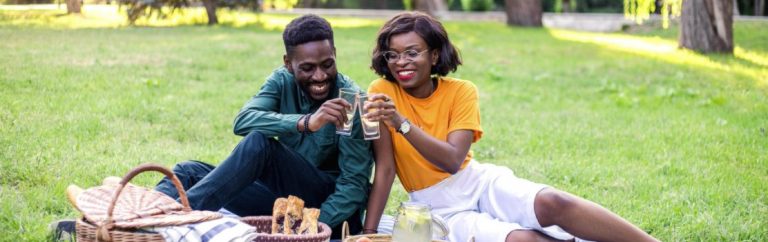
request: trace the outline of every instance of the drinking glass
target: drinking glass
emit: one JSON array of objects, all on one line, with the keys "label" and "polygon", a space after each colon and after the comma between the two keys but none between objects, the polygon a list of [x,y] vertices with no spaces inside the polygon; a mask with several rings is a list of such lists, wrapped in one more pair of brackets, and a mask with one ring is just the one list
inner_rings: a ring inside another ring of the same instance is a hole
[{"label": "drinking glass", "polygon": [[393,242],[422,242],[431,241],[432,237],[432,218],[430,205],[416,202],[402,202],[398,210],[393,231]]},{"label": "drinking glass", "polygon": [[339,92],[339,97],[345,100],[352,105],[350,107],[345,109],[347,120],[341,127],[337,128],[336,133],[341,135],[350,136],[351,132],[354,115],[358,105],[357,102],[357,98],[358,92],[353,89],[349,88],[341,88]]},{"label": "drinking glass", "polygon": [[358,102],[360,114],[362,118],[362,122],[363,134],[365,140],[370,140],[379,139],[380,135],[379,130],[379,121],[371,121],[367,118],[365,118],[365,114],[377,111],[377,108],[372,108],[366,109],[362,108],[368,103],[369,103],[367,94],[363,93],[360,93]]}]

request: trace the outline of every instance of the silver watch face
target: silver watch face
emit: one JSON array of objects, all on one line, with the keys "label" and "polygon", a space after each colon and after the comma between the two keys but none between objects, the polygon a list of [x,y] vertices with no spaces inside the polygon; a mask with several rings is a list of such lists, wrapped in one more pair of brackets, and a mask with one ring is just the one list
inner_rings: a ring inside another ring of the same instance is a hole
[{"label": "silver watch face", "polygon": [[410,122],[406,120],[401,125],[400,130],[402,134],[405,134],[409,132],[410,130]]}]

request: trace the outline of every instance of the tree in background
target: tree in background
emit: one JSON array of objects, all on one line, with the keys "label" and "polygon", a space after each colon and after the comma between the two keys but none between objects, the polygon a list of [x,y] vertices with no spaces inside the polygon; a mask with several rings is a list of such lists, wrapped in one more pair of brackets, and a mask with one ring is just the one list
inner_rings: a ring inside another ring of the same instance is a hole
[{"label": "tree in background", "polygon": [[82,5],[81,4],[81,0],[64,0],[66,1],[67,13],[70,14],[80,14]]},{"label": "tree in background", "polygon": [[494,7],[494,1],[492,0],[461,0],[462,9],[465,11],[480,11],[478,12],[488,11],[492,10]]},{"label": "tree in background", "polygon": [[734,13],[737,15],[745,15],[764,16],[766,10],[765,0],[734,0]]},{"label": "tree in background", "polygon": [[507,17],[507,25],[527,26],[538,27],[542,26],[542,4],[541,0],[505,0],[505,10]]},{"label": "tree in background", "polygon": [[[669,16],[680,16],[680,25],[679,46],[685,48],[700,52],[706,53],[715,52],[733,54],[733,16],[734,2],[731,0],[662,0],[660,5],[664,28],[668,27]],[[649,17],[649,14],[656,11],[656,0],[625,0],[625,13],[628,17],[632,17],[640,23]]]},{"label": "tree in background", "polygon": [[727,0],[685,0],[682,4],[682,11],[679,44],[682,47],[702,52],[710,52],[733,53],[733,1]]},{"label": "tree in background", "polygon": [[554,8],[555,8],[555,12],[575,12],[577,7],[577,1],[575,0],[556,0]]},{"label": "tree in background", "polygon": [[[624,12],[627,17],[635,20],[639,24],[650,18],[650,14],[658,12],[657,9],[657,0],[624,0]],[[662,19],[662,24],[665,29],[669,27],[669,21],[670,17],[677,17],[681,15],[681,4],[682,0],[660,0],[661,4],[660,12]]]},{"label": "tree in background", "polygon": [[[218,24],[218,18],[216,12],[219,7],[231,8],[244,8],[259,12],[264,8],[291,8],[297,4],[299,0],[199,0],[205,8],[209,26]],[[195,0],[117,0],[121,6],[127,6],[127,16],[130,24],[134,24],[137,19],[141,17],[150,17],[154,14],[162,18],[165,14],[161,7],[169,7],[171,12],[176,11],[184,7],[190,6]]]},{"label": "tree in background", "polygon": [[765,8],[765,0],[755,0],[754,3],[754,15],[757,16],[762,16],[766,13],[764,12]]},{"label": "tree in background", "polygon": [[445,0],[411,0],[410,2],[415,10],[424,12],[434,17],[439,18],[448,10]]}]

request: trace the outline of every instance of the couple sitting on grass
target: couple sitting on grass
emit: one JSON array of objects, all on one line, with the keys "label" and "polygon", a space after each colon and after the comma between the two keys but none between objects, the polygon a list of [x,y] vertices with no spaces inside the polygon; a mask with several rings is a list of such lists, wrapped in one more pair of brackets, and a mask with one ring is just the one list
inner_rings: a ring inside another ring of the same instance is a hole
[{"label": "couple sitting on grass", "polygon": [[[244,137],[228,157],[216,167],[194,160],[175,165],[174,172],[183,183],[193,210],[216,210],[223,208],[240,216],[271,215],[275,199],[292,195],[302,198],[307,207],[321,208],[320,220],[333,228],[333,238],[340,238],[342,222],[348,221],[352,233],[376,233],[395,175],[399,178],[412,201],[428,204],[447,223],[450,241],[463,242],[473,238],[477,241],[537,241],[585,239],[599,241],[652,241],[656,239],[615,214],[594,203],[548,186],[516,177],[509,168],[476,162],[469,147],[482,137],[477,89],[471,82],[448,77],[461,63],[457,50],[451,43],[441,23],[426,14],[407,12],[393,17],[380,29],[372,56],[371,68],[382,78],[372,82],[368,90],[370,103],[361,108],[378,110],[365,115],[372,120],[383,124],[379,139],[370,142],[363,139],[359,117],[353,120],[352,136],[336,135],[336,128],[346,121],[345,108],[351,104],[338,97],[339,88],[360,89],[350,78],[337,72],[333,30],[326,20],[315,15],[305,15],[291,21],[283,32],[285,50],[284,63],[270,75],[258,93],[241,109],[234,122],[234,132]],[[179,197],[170,181],[163,179],[156,189],[173,197]],[[369,184],[374,159],[376,166],[373,185]]]}]

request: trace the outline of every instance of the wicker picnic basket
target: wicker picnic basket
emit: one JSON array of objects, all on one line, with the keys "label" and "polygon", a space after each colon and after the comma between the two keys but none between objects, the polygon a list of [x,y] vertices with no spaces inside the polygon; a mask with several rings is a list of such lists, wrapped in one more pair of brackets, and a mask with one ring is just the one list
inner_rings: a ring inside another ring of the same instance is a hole
[{"label": "wicker picnic basket", "polygon": [[270,234],[271,230],[272,216],[251,216],[247,217],[244,217],[240,220],[256,228],[258,234],[254,241],[264,241],[287,242],[326,242],[330,240],[331,234],[331,230],[329,226],[322,222],[318,222],[318,233],[313,235],[304,234],[298,235]]},{"label": "wicker picnic basket", "polygon": [[[169,226],[196,223],[220,218],[221,214],[208,211],[193,211],[190,207],[186,194],[178,178],[170,171],[162,166],[151,164],[144,164],[135,168],[125,175],[117,186],[101,186],[87,190],[77,197],[77,208],[85,215],[76,221],[76,239],[80,242],[110,241],[133,242],[143,241],[156,242],[165,242],[164,238],[158,233],[141,231],[137,228],[152,226]],[[146,171],[156,171],[162,173],[171,180],[179,193],[181,205],[171,198],[160,193],[132,185],[128,183],[134,176]]]}]

